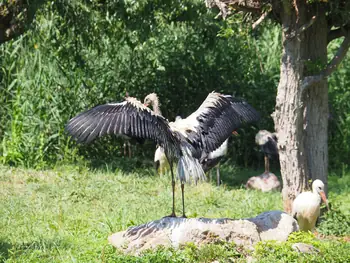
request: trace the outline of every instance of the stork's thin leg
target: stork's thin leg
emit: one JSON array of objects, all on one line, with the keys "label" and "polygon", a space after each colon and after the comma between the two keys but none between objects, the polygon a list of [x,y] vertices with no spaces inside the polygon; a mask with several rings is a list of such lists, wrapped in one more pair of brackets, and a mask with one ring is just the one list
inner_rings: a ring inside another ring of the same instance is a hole
[{"label": "stork's thin leg", "polygon": [[220,170],[219,163],[216,168],[217,170],[217,186],[220,186]]},{"label": "stork's thin leg", "polygon": [[265,168],[265,172],[263,173],[268,174],[269,174],[269,159],[267,155],[264,156]]},{"label": "stork's thin leg", "polygon": [[183,213],[182,217],[187,218],[185,214],[185,210],[184,197],[184,183],[182,182],[181,184],[182,198]]},{"label": "stork's thin leg", "polygon": [[173,172],[173,166],[172,162],[169,162],[170,170],[171,170],[172,182],[172,200],[173,198],[172,207],[172,214],[168,217],[176,217],[175,210],[175,180]]},{"label": "stork's thin leg", "polygon": [[123,146],[124,152],[124,156],[127,156],[126,149],[127,146],[125,141],[124,140]]},{"label": "stork's thin leg", "polygon": [[128,144],[127,142],[128,146],[129,156],[130,159],[132,156],[132,151],[131,144],[128,140]]}]

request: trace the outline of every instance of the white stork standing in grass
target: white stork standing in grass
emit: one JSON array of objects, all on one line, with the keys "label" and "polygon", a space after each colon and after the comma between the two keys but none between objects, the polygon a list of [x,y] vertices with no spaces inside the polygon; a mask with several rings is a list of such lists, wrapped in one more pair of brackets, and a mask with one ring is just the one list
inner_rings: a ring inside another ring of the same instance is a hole
[{"label": "white stork standing in grass", "polygon": [[260,130],[256,135],[255,140],[256,144],[258,144],[261,148],[261,149],[264,154],[265,172],[263,173],[268,174],[270,173],[269,164],[269,159],[278,158],[279,156],[277,144],[277,137],[275,133],[272,133],[266,130]]},{"label": "white stork standing in grass", "polygon": [[294,201],[292,207],[292,216],[297,220],[299,225],[299,229],[303,231],[312,231],[316,224],[317,219],[320,214],[320,205],[322,200],[326,204],[328,211],[329,209],[328,204],[324,190],[324,185],[322,181],[317,178],[312,184],[312,192],[308,191],[309,192],[304,192],[298,195]]},{"label": "white stork standing in grass", "polygon": [[163,117],[147,107],[149,96],[153,96],[156,94],[151,94],[145,98],[144,104],[134,98],[130,97],[119,103],[111,103],[100,105],[81,113],[69,121],[66,126],[66,131],[80,143],[88,143],[99,137],[110,134],[135,138],[140,140],[151,139],[164,149],[165,154],[169,162],[172,178],[172,195],[173,199],[171,216],[175,216],[175,180],[173,172],[173,164],[176,159],[178,160],[178,176],[181,182],[183,215],[185,218],[184,193],[184,183],[188,181],[192,178],[194,180],[205,179],[204,173],[199,161],[216,149],[229,137],[233,130],[237,129],[242,123],[256,121],[260,118],[258,112],[246,102],[240,99],[234,97],[213,92],[209,94],[207,98],[198,109],[187,118],[175,123],[170,123]]}]

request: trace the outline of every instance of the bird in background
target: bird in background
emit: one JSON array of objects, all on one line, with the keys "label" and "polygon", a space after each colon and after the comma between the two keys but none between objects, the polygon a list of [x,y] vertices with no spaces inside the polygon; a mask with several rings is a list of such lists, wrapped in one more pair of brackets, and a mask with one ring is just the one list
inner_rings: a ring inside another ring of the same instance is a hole
[{"label": "bird in background", "polygon": [[[184,183],[193,180],[206,180],[200,161],[216,149],[229,137],[231,133],[244,123],[257,121],[260,117],[257,111],[244,100],[228,95],[212,92],[207,97],[197,110],[185,119],[179,120],[175,123],[169,123],[164,117],[159,114],[159,101],[157,95],[153,93],[146,96],[143,104],[135,98],[127,97],[124,102],[103,104],[82,112],[67,122],[66,131],[80,143],[88,143],[99,137],[111,134],[129,138],[135,138],[140,141],[150,139],[163,148],[169,163],[172,179],[172,213],[169,215],[175,217],[175,179],[173,171],[173,163],[178,161],[177,172],[181,185],[183,217],[185,217],[184,190]],[[152,97],[156,99],[152,111],[148,106]]]},{"label": "bird in background", "polygon": [[269,174],[270,172],[270,163],[269,159],[279,158],[279,156],[277,144],[278,140],[276,134],[277,133],[272,133],[266,130],[260,130],[256,135],[255,140],[256,144],[258,144],[261,148],[261,150],[264,154],[264,161],[265,169],[264,174]]},{"label": "bird in background", "polygon": [[309,192],[303,192],[298,195],[293,202],[292,207],[292,215],[298,222],[300,231],[312,231],[316,224],[317,219],[320,215],[320,205],[322,200],[326,204],[328,211],[329,209],[328,202],[324,190],[324,185],[322,181],[317,178],[312,184],[312,192],[308,191]]}]

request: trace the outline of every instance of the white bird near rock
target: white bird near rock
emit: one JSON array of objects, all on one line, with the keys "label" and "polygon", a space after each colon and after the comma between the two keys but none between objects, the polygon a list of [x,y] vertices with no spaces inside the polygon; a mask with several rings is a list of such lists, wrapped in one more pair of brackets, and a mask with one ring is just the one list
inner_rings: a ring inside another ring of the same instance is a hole
[{"label": "white bird near rock", "polygon": [[298,222],[300,231],[312,231],[316,224],[317,219],[320,214],[320,205],[322,200],[326,205],[329,211],[328,202],[324,190],[324,185],[322,181],[317,178],[312,184],[312,192],[308,191],[309,192],[304,192],[298,195],[294,201],[292,207],[292,215]]}]

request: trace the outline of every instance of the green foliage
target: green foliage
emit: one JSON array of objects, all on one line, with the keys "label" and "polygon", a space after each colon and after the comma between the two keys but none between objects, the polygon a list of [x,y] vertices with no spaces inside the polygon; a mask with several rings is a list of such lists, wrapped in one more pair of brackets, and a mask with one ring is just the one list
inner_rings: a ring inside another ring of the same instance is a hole
[{"label": "green foliage", "polygon": [[[139,1],[84,1],[59,0],[55,1],[38,1],[44,3],[37,12],[30,30],[20,37],[0,46],[0,163],[40,168],[53,166],[57,163],[89,160],[93,166],[102,166],[107,163],[114,167],[122,164],[123,141],[115,138],[108,138],[96,141],[92,146],[75,146],[64,133],[64,124],[79,112],[97,104],[122,100],[126,92],[142,100],[147,93],[156,92],[160,95],[162,113],[171,121],[177,115],[186,116],[198,107],[208,93],[214,90],[245,98],[262,113],[262,121],[255,127],[246,127],[239,130],[239,136],[231,139],[228,156],[230,161],[246,167],[261,167],[263,158],[254,142],[254,136],[258,128],[273,130],[273,123],[270,115],[274,110],[276,89],[279,79],[279,70],[281,47],[280,26],[270,23],[260,26],[253,32],[245,24],[245,16],[235,15],[224,21],[214,18],[215,14],[211,13],[200,0],[190,1],[145,0]],[[330,79],[330,165],[340,170],[349,166],[350,110],[348,84],[349,58],[348,57]],[[136,147],[137,166],[142,167],[150,164],[154,149],[154,143]],[[330,57],[340,42],[332,41],[329,50]],[[333,3],[333,11],[339,9],[335,4],[344,4],[338,1]],[[320,65],[313,65],[315,71]]]},{"label": "green foliage", "polygon": [[[339,241],[323,240],[316,239],[312,233],[300,232],[295,232],[290,235],[287,242],[275,242],[271,241],[265,242],[261,242],[256,245],[254,254],[252,255],[260,262],[345,262],[343,263],[350,261],[350,255],[346,252],[350,247],[350,243],[346,242]],[[293,244],[299,242],[309,244],[320,250],[320,253],[304,254],[300,253],[293,250],[292,247]]]},{"label": "green foliage", "polygon": [[[85,166],[74,166],[58,167],[54,170],[41,171],[27,170],[0,166],[0,262],[93,262],[97,261],[106,262],[212,262],[216,260],[220,262],[246,262],[248,256],[252,256],[260,262],[348,262],[349,243],[333,240],[318,240],[310,233],[297,232],[291,235],[286,243],[263,242],[257,245],[254,252],[231,243],[220,242],[201,247],[188,244],[178,250],[161,248],[146,251],[139,256],[127,256],[116,250],[107,242],[107,237],[112,233],[160,218],[171,211],[171,185],[169,176],[158,177],[154,175],[152,170],[133,171],[125,173],[111,169],[107,172],[91,171]],[[196,186],[186,185],[185,193],[187,213],[188,217],[211,217],[246,218],[255,216],[264,211],[282,209],[280,193],[265,193],[240,189],[234,189],[227,184],[219,188],[206,182]],[[297,242],[312,244],[322,252],[316,256],[299,254],[291,250],[291,245]],[[334,180],[339,178],[331,175],[330,182],[331,200],[339,196],[339,202],[345,203],[349,202],[349,197],[334,191],[342,187],[342,181]],[[176,212],[181,213],[180,185],[176,184]],[[231,169],[233,177],[246,176],[254,171]]]},{"label": "green foliage", "polygon": [[[350,147],[349,143],[350,139],[350,92],[349,88],[350,82],[350,54],[348,54],[336,71],[329,79],[329,86],[330,94],[329,92],[330,106],[329,137],[330,165],[335,168],[335,167],[340,171],[348,168],[350,164],[350,161],[348,157],[350,152]],[[332,41],[329,47],[329,60],[335,53],[337,48],[340,44],[342,40]]]},{"label": "green foliage", "polygon": [[[215,258],[224,262],[228,258],[240,259],[243,254],[236,251],[243,251],[233,244],[215,244],[196,249],[191,243],[180,251],[161,248],[155,251],[148,251],[141,257],[127,257],[115,251],[107,242],[107,238],[111,233],[124,230],[130,226],[137,225],[160,218],[169,213],[171,208],[171,180],[169,176],[159,177],[154,175],[152,170],[145,169],[141,172],[123,173],[119,171],[113,172],[93,172],[83,166],[69,167],[58,167],[54,170],[42,171],[25,170],[0,166],[0,261],[13,262],[90,262],[99,260],[103,262],[212,262]],[[266,210],[281,209],[280,193],[265,193],[224,187],[219,188],[206,182],[196,185],[186,185],[185,193],[187,213],[188,216],[241,218],[252,217]],[[176,183],[176,212],[181,213],[180,185]],[[204,200],[217,197],[215,206]],[[232,176],[246,172],[237,170]]]},{"label": "green foliage", "polygon": [[[73,145],[64,133],[64,126],[68,119],[85,109],[101,103],[122,100],[126,92],[141,99],[149,92],[157,92],[160,96],[163,114],[172,121],[176,115],[186,116],[198,107],[208,93],[214,90],[245,98],[261,112],[263,116],[269,116],[273,109],[274,99],[270,94],[275,90],[275,82],[268,71],[261,70],[256,42],[241,24],[215,20],[214,15],[208,11],[202,1],[184,1],[178,2],[162,0],[154,1],[109,1],[103,4],[99,1],[76,1],[60,0],[48,2],[38,11],[31,30],[21,37],[1,46],[0,103],[0,118],[1,162],[13,165],[21,165],[38,168],[50,166],[57,162],[69,162],[82,156],[92,161],[99,159],[102,164],[113,161],[122,154],[122,141],[115,139],[100,140],[91,147]],[[254,146],[255,129],[245,128],[235,140],[234,146],[230,152],[231,159],[246,166],[262,158]],[[154,149],[154,144],[148,144],[136,153],[141,158],[152,157]],[[236,33],[227,38],[218,35],[221,28],[231,29]],[[263,118],[262,127],[271,129],[273,121],[269,118]]]},{"label": "green foliage", "polygon": [[330,235],[341,236],[350,235],[350,215],[348,214],[344,214],[339,208],[335,208],[333,204],[332,209],[332,210],[324,214],[321,218],[321,222],[318,228],[317,228],[319,232],[325,235]]}]

